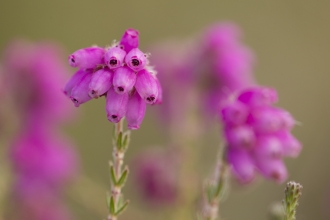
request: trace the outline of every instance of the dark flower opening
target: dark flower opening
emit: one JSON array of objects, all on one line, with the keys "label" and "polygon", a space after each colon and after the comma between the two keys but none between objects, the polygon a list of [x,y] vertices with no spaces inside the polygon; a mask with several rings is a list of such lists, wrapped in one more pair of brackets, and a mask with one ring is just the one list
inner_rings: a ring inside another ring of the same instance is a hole
[{"label": "dark flower opening", "polygon": [[122,87],[118,87],[118,90],[121,92],[125,91],[124,90],[124,88]]},{"label": "dark flower opening", "polygon": [[114,119],[115,119],[119,116],[115,115],[110,116]]},{"label": "dark flower opening", "polygon": [[75,62],[74,58],[71,58],[71,62],[75,63]]},{"label": "dark flower opening", "polygon": [[132,59],[132,65],[134,66],[138,66],[140,63],[141,62],[137,59]]},{"label": "dark flower opening", "polygon": [[111,59],[113,60],[110,60],[109,64],[112,66],[117,65],[117,60],[115,59]]},{"label": "dark flower opening", "polygon": [[152,102],[156,99],[155,98],[154,96],[151,96],[147,98],[147,101]]}]

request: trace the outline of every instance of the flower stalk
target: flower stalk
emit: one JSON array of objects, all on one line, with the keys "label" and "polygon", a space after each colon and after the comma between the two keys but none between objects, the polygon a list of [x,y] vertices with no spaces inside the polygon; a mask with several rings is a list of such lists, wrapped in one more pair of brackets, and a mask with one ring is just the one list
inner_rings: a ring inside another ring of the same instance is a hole
[{"label": "flower stalk", "polygon": [[203,209],[201,215],[198,219],[209,220],[214,220],[218,219],[219,205],[220,202],[224,196],[227,188],[228,170],[228,166],[226,160],[226,156],[225,152],[220,156],[219,155],[218,160],[215,168],[214,175],[213,179],[206,180],[204,187],[204,196]]},{"label": "flower stalk", "polygon": [[117,220],[119,215],[126,209],[129,203],[129,199],[124,201],[122,193],[122,189],[124,186],[128,176],[129,170],[127,166],[123,167],[123,160],[129,144],[130,136],[130,131],[123,132],[123,124],[124,118],[118,124],[116,122],[113,137],[113,159],[110,163],[111,192],[107,197],[108,209],[109,211],[108,220]]}]

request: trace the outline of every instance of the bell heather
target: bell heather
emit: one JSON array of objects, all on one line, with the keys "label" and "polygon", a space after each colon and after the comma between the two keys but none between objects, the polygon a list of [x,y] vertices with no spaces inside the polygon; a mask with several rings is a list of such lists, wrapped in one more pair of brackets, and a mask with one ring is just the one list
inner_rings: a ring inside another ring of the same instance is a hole
[{"label": "bell heather", "polygon": [[[283,157],[295,157],[299,154],[301,147],[299,141],[292,136],[290,132],[294,124],[294,119],[287,111],[273,106],[277,99],[277,95],[274,89],[263,87],[253,87],[238,92],[235,99],[232,97],[230,102],[224,105],[221,112],[222,121],[224,125],[224,134],[228,149],[228,161],[233,167],[234,174],[241,182],[246,183],[251,181],[255,175],[255,171],[259,172],[264,176],[281,184],[287,177],[287,172],[284,164],[282,160]],[[247,163],[254,166],[253,173],[249,168],[248,176],[245,170],[240,168],[243,161],[251,161]],[[247,158],[239,160],[236,157]],[[231,117],[236,115],[238,118]]]},{"label": "bell heather", "polygon": [[[79,69],[66,84],[63,90],[65,95],[69,97],[77,107],[93,98],[97,98],[101,96],[106,96],[106,109],[109,122],[117,123],[125,116],[130,118],[130,121],[134,121],[133,125],[128,127],[131,129],[138,129],[144,116],[143,104],[133,104],[127,105],[127,100],[134,96],[131,100],[137,100],[138,95],[148,104],[157,104],[161,103],[161,88],[155,73],[149,65],[147,56],[138,48],[139,42],[139,32],[133,29],[127,29],[119,43],[115,43],[110,47],[106,48],[96,47],[92,47],[78,50],[69,56],[69,64],[73,67],[78,67]],[[138,112],[138,114],[132,114],[132,112]],[[125,115],[127,111],[130,115]],[[84,74],[83,71],[89,73]],[[126,109],[129,107],[134,109]]]}]

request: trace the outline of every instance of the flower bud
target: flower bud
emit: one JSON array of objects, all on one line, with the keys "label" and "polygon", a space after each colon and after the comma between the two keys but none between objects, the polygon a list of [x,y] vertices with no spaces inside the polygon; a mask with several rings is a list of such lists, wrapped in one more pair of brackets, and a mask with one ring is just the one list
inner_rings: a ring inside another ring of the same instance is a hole
[{"label": "flower bud", "polygon": [[69,56],[68,61],[69,59],[69,65],[73,67],[77,67],[80,69],[93,69],[99,64],[103,64],[104,62],[104,49],[99,47],[92,47],[88,48],[85,48],[78,50]]},{"label": "flower bud", "polygon": [[283,156],[283,148],[282,144],[278,138],[276,136],[272,135],[267,135],[265,136],[259,136],[257,140],[257,144],[255,149],[254,150],[254,154],[258,156],[258,157],[273,158],[279,158]]},{"label": "flower bud", "polygon": [[96,71],[93,75],[91,81],[89,85],[89,96],[93,98],[96,98],[106,93],[110,88],[112,84],[112,79],[113,75],[112,71],[107,68],[106,68]]},{"label": "flower bud", "polygon": [[248,183],[252,181],[255,175],[255,167],[252,159],[248,153],[246,151],[238,149],[228,148],[228,156],[227,154],[228,161],[232,166],[234,173],[235,177],[242,183]]},{"label": "flower bud", "polygon": [[143,69],[146,65],[147,63],[147,59],[145,55],[142,51],[137,48],[134,48],[127,54],[125,58],[125,62],[131,69],[135,71],[139,71]]},{"label": "flower bud", "polygon": [[128,105],[126,115],[126,119],[128,124],[128,128],[132,130],[134,130],[139,129],[140,125],[142,122],[145,114],[146,108],[146,104],[143,99],[142,99],[138,93],[139,92],[134,91],[133,94],[131,94],[128,101]]},{"label": "flower bud", "polygon": [[256,133],[261,134],[267,134],[276,132],[282,129],[283,129],[283,125],[284,125],[280,114],[278,114],[278,110],[272,107],[264,106],[265,107],[261,107],[253,109],[248,117],[247,122],[249,125],[253,127]]},{"label": "flower bud", "polygon": [[151,104],[155,103],[158,97],[158,88],[156,80],[154,76],[150,74],[147,70],[143,70],[139,72],[138,72],[136,81],[135,86],[136,90],[145,101],[146,103]]},{"label": "flower bud", "polygon": [[268,105],[276,103],[278,99],[277,93],[275,89],[264,87],[256,87],[252,88],[249,88],[244,91],[238,96],[238,100],[252,107],[260,106],[264,105]]},{"label": "flower bud", "polygon": [[77,85],[73,88],[71,93],[70,98],[73,102],[75,106],[75,107],[79,107],[81,103],[82,104],[92,99],[89,95],[88,92],[90,81],[91,83],[92,74],[90,73],[91,74],[86,74]]},{"label": "flower bud", "polygon": [[82,69],[80,69],[70,78],[64,87],[63,92],[66,96],[70,97],[72,89],[79,83],[86,74],[91,74],[91,71],[87,71]]},{"label": "flower bud", "polygon": [[256,142],[256,138],[253,129],[249,126],[241,125],[243,126],[231,127],[227,128],[225,131],[225,135],[227,142],[228,146],[236,148],[240,148],[251,149],[255,146]]},{"label": "flower bud", "polygon": [[106,107],[107,117],[110,122],[117,123],[125,116],[127,110],[128,98],[128,93],[119,94],[115,92],[114,88],[113,87],[108,90],[106,100]]},{"label": "flower bud", "polygon": [[249,110],[246,105],[242,104],[244,103],[239,102],[235,101],[237,102],[233,102],[223,107],[221,111],[222,118],[225,124],[230,125],[240,125],[245,123],[249,112]]},{"label": "flower bud", "polygon": [[261,173],[263,175],[268,178],[273,180],[280,184],[281,183],[282,183],[287,179],[288,175],[287,170],[282,160],[280,159],[272,159],[261,157],[262,158],[256,157],[257,161],[256,162],[257,167]]},{"label": "flower bud", "polygon": [[139,32],[137,30],[133,29],[127,29],[121,39],[119,45],[128,53],[131,49],[136,48],[139,46]]},{"label": "flower bud", "polygon": [[106,65],[111,69],[117,68],[123,65],[126,54],[125,50],[124,50],[119,47],[114,47],[107,49],[105,53],[104,60]]},{"label": "flower bud", "polygon": [[134,71],[127,67],[120,67],[116,69],[115,70],[113,79],[113,83],[114,89],[118,94],[127,93],[132,89],[136,81],[136,74]]},{"label": "flower bud", "polygon": [[283,148],[283,152],[284,156],[293,157],[297,157],[300,153],[302,146],[300,142],[291,134],[287,131],[281,131],[283,132],[279,132],[275,135],[278,137],[282,144]]}]

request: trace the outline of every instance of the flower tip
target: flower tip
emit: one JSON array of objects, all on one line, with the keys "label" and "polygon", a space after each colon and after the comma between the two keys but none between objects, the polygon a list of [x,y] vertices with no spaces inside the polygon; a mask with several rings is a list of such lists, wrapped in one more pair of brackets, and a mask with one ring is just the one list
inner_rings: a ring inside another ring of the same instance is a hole
[{"label": "flower tip", "polygon": [[117,94],[122,94],[126,92],[124,87],[122,86],[117,86],[114,88]]},{"label": "flower tip", "polygon": [[132,36],[130,37],[135,38],[139,36],[139,31],[136,30],[132,28],[130,28],[126,30],[127,35]]},{"label": "flower tip", "polygon": [[152,95],[145,98],[146,103],[151,104],[152,104],[156,103],[156,99],[154,95]]},{"label": "flower tip", "polygon": [[135,125],[128,125],[128,129],[131,130],[138,130],[140,127],[141,126]]},{"label": "flower tip", "polygon": [[287,175],[286,173],[282,173],[279,171],[274,171],[271,173],[271,177],[276,183],[281,184],[287,179]]},{"label": "flower tip", "polygon": [[77,66],[76,59],[75,61],[75,56],[74,55],[70,55],[68,58],[69,64],[70,66],[75,67]]},{"label": "flower tip", "polygon": [[110,115],[108,113],[107,117],[109,121],[114,123],[118,123],[121,119],[119,116],[114,114]]},{"label": "flower tip", "polygon": [[70,98],[74,104],[75,107],[79,107],[80,105],[79,99],[78,101],[76,98],[75,98],[71,96]]},{"label": "flower tip", "polygon": [[92,98],[98,98],[99,97],[97,91],[93,90],[94,89],[89,89],[88,95]]}]

